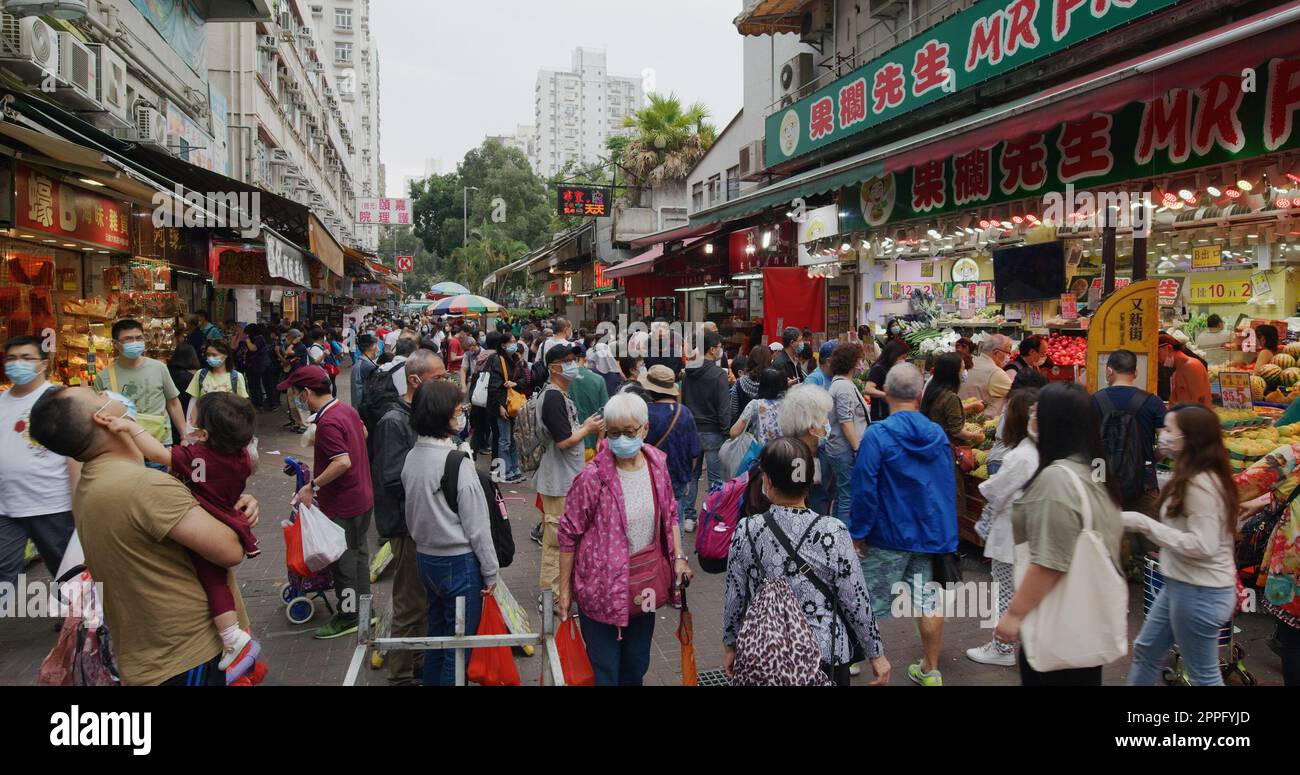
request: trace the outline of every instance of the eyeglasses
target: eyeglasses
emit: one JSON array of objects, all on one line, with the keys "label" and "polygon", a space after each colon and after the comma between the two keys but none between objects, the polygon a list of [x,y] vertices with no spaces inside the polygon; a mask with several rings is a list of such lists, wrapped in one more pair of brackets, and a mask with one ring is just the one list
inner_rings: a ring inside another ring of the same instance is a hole
[{"label": "eyeglasses", "polygon": [[624,438],[632,439],[640,435],[641,431],[645,426],[639,425],[630,430],[607,430],[606,434],[609,439]]}]

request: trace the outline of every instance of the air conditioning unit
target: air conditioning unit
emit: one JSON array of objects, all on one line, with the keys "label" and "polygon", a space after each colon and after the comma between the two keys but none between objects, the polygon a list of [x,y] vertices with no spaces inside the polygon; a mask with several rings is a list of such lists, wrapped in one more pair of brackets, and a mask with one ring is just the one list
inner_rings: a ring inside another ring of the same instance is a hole
[{"label": "air conditioning unit", "polygon": [[825,37],[832,33],[834,20],[832,0],[821,0],[804,13],[801,19],[800,41],[805,43],[820,45]]},{"label": "air conditioning unit", "polygon": [[38,78],[47,73],[57,74],[59,62],[59,48],[58,37],[53,28],[36,16],[25,17],[20,19],[8,13],[1,13],[0,18],[0,60],[4,60],[8,66],[20,74]]},{"label": "air conditioning unit", "polygon": [[270,163],[274,165],[287,165],[291,163],[291,158],[289,154],[285,149],[270,149]]},{"label": "air conditioning unit", "polygon": [[298,37],[302,40],[307,40],[311,39],[313,32],[311,26],[304,25],[299,27],[298,32]]},{"label": "air conditioning unit", "polygon": [[127,68],[125,60],[106,45],[100,44],[88,44],[95,57],[96,69],[97,100],[105,111],[111,125],[125,127],[131,124],[131,117],[127,102],[127,89],[126,84]]},{"label": "air conditioning unit", "polygon": [[286,85],[286,89],[287,93],[295,95],[301,94],[302,89],[300,85],[296,83],[290,83]]},{"label": "air conditioning unit", "polygon": [[166,149],[166,124],[164,116],[156,109],[150,106],[138,105],[135,110],[135,125],[130,136],[131,141]]},{"label": "air conditioning unit", "polygon": [[97,100],[98,91],[96,81],[97,61],[91,50],[70,32],[59,32],[59,63],[58,72],[60,81],[66,82],[78,94],[88,99]]},{"label": "air conditioning unit", "polygon": [[279,41],[277,37],[273,35],[258,35],[258,47],[264,50],[273,51],[277,50]]},{"label": "air conditioning unit", "polygon": [[319,61],[312,61],[310,64],[310,68],[312,72],[321,73],[325,73],[325,67],[323,63]]},{"label": "air conditioning unit", "polygon": [[333,87],[327,85],[323,87],[323,94],[328,98],[332,98],[336,95]]},{"label": "air conditioning unit", "polygon": [[744,179],[763,173],[766,169],[764,153],[764,143],[761,139],[748,144],[740,149],[739,156],[740,177]]},{"label": "air conditioning unit", "polygon": [[783,65],[779,74],[778,81],[781,94],[783,107],[803,97],[816,78],[814,56],[811,52],[799,53]]},{"label": "air conditioning unit", "polygon": [[869,13],[872,18],[886,18],[893,19],[898,17],[906,8],[907,4],[899,0],[869,0]]}]

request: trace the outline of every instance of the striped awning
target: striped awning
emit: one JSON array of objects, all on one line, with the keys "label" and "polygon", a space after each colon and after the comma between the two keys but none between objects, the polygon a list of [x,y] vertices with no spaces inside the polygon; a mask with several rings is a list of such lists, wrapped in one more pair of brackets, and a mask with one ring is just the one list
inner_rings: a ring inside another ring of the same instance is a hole
[{"label": "striped awning", "polygon": [[751,0],[742,12],[733,22],[742,35],[770,35],[778,33],[798,33],[801,29],[801,18],[804,10],[818,0]]}]

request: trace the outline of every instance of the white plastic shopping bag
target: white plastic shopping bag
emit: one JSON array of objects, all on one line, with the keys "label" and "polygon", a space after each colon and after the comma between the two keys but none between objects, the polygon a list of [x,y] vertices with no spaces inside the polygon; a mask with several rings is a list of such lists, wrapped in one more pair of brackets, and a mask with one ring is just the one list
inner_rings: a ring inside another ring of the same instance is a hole
[{"label": "white plastic shopping bag", "polygon": [[314,572],[319,572],[340,558],[347,548],[345,530],[334,523],[314,505],[308,506],[300,504],[298,508],[298,518],[301,528],[303,557],[306,565]]}]

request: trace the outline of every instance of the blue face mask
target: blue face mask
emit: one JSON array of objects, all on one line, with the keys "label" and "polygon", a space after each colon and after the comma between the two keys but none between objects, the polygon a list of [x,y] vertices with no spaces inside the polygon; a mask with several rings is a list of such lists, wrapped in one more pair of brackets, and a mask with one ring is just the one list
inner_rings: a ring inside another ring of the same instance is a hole
[{"label": "blue face mask", "polygon": [[144,355],[147,345],[143,342],[132,342],[122,345],[123,356],[129,360],[133,360]]},{"label": "blue face mask", "polygon": [[641,451],[644,441],[643,437],[637,436],[632,438],[628,438],[624,436],[610,438],[609,445],[611,450],[619,459],[629,459],[635,456]]},{"label": "blue face mask", "polygon": [[297,407],[301,417],[305,420],[309,418],[313,413],[309,406],[301,399],[295,396],[294,400],[296,407]]},{"label": "blue face mask", "polygon": [[571,361],[563,363],[562,373],[565,378],[569,380],[573,380],[577,378],[580,372],[580,367],[576,361]]},{"label": "blue face mask", "polygon": [[515,354],[518,350],[518,345],[513,343],[506,345],[505,349],[508,354]]},{"label": "blue face mask", "polygon": [[206,362],[210,368],[215,369],[224,365],[226,359],[222,356],[211,356],[206,358]]},{"label": "blue face mask", "polygon": [[22,386],[31,383],[37,376],[37,370],[35,364],[31,362],[19,360],[11,362],[5,363],[5,371],[6,375],[15,385]]},{"label": "blue face mask", "polygon": [[120,403],[126,408],[126,412],[125,416],[131,418],[133,421],[137,419],[137,409],[133,400],[119,393],[112,391],[103,391],[103,395],[110,400],[105,402],[99,411],[106,409],[111,402],[111,400],[115,400]]}]

